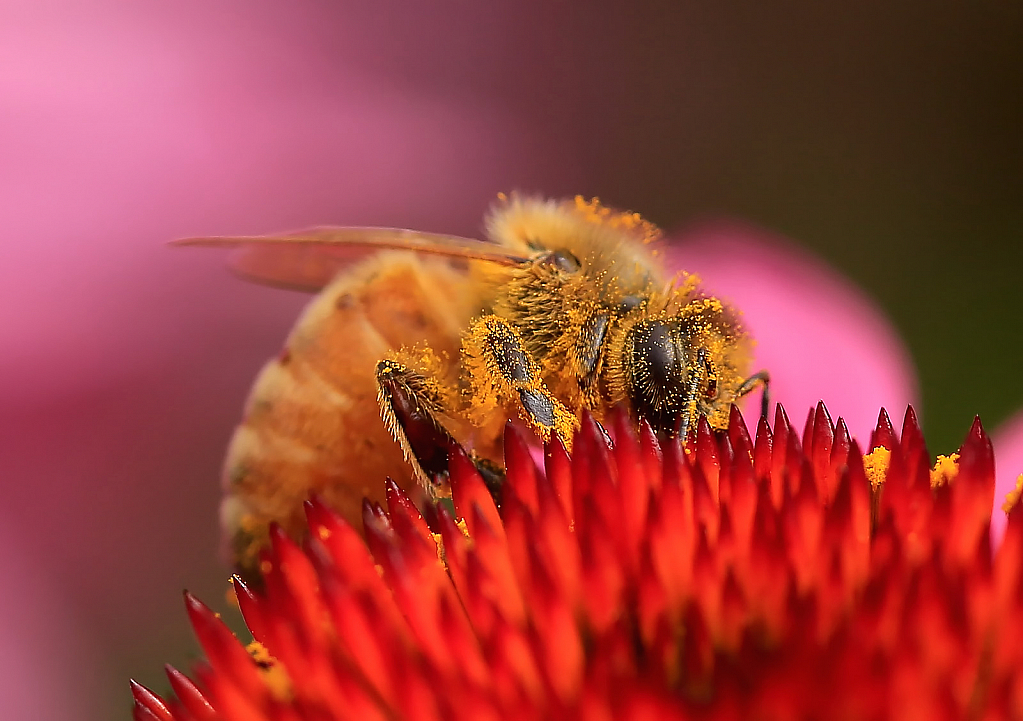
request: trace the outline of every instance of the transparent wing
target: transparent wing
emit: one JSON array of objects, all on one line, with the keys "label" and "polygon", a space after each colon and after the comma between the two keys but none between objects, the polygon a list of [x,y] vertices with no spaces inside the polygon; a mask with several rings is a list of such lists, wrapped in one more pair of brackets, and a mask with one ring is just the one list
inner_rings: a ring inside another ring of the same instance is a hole
[{"label": "transparent wing", "polygon": [[401,229],[372,227],[319,227],[285,234],[260,236],[222,236],[187,238],[173,241],[171,245],[217,247],[236,249],[231,263],[234,270],[249,280],[270,285],[314,292],[322,288],[345,266],[374,250],[394,249],[510,265],[522,264],[527,259],[512,254],[497,244],[469,238]]}]

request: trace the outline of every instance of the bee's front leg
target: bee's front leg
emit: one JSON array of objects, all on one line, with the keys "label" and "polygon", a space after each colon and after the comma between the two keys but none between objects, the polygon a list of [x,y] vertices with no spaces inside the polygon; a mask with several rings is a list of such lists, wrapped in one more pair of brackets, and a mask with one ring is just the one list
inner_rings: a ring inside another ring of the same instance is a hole
[{"label": "bee's front leg", "polygon": [[404,349],[394,358],[381,360],[376,365],[377,397],[382,419],[387,429],[398,444],[420,483],[436,496],[449,496],[448,475],[450,450],[457,442],[441,417],[451,412],[453,390],[441,380],[439,361],[428,351],[417,355]]},{"label": "bee's front leg", "polygon": [[[402,349],[395,357],[378,361],[376,368],[379,407],[385,426],[398,444],[420,483],[435,497],[444,498],[450,496],[449,473],[450,454],[457,447],[464,449],[451,426],[458,403],[457,383],[445,380],[445,374],[438,359],[427,349]],[[504,478],[504,469],[494,462],[467,451],[497,503],[500,504],[500,491]]]},{"label": "bee's front leg", "polygon": [[507,321],[499,316],[489,315],[481,318],[473,323],[463,343],[463,366],[467,374],[470,388],[470,400],[479,416],[491,414],[501,406],[511,405],[546,443],[555,434],[568,449],[579,423],[575,415],[551,393],[542,380],[539,365],[528,353],[516,329]]},{"label": "bee's front leg", "polygon": [[735,396],[737,400],[747,395],[759,386],[762,388],[761,405],[761,416],[767,419],[769,410],[770,400],[769,390],[770,378],[768,371],[763,370],[756,373],[745,380],[736,391]]}]

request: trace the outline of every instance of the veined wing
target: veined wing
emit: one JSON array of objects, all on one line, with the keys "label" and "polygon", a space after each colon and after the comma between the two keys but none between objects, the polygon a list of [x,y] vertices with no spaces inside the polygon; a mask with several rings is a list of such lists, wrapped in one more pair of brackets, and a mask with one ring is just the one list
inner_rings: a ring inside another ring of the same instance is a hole
[{"label": "veined wing", "polygon": [[374,227],[331,227],[327,226],[278,235],[196,237],[173,241],[171,245],[215,247],[235,249],[231,267],[249,280],[270,285],[314,292],[322,288],[345,266],[374,250],[395,249],[493,263],[510,266],[523,263],[528,259],[510,253],[497,244],[470,238],[402,229]]}]

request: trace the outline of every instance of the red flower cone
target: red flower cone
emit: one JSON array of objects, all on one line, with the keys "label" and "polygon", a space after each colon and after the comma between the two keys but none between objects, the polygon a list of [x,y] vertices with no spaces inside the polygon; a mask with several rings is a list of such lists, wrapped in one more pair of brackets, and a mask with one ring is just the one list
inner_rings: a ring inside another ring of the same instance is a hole
[{"label": "red flower cone", "polygon": [[584,422],[571,457],[557,444],[546,451],[544,472],[535,467],[524,439],[510,426],[506,436],[507,477],[499,509],[468,458],[458,457],[452,467],[454,514],[441,505],[426,518],[393,483],[388,485],[387,508],[364,507],[365,538],[316,500],[307,505],[311,540],[304,549],[277,531],[263,564],[265,590],[257,592],[236,580],[238,603],[255,641],[247,650],[206,606],[186,594],[188,612],[208,660],[192,681],[173,669],[168,673],[177,700],[169,702],[133,683],[136,721],[399,719],[800,719],[1023,719],[1023,509],[1012,503],[1004,543],[993,553],[989,532],[995,478],[991,443],[977,420],[956,457],[941,458],[933,469],[912,408],[897,436],[883,410],[866,455],[821,404],[811,413],[800,436],[779,407],[773,429],[762,419],[752,439],[736,409],[725,433],[701,424],[687,445],[659,444],[647,427],[635,434],[621,415],[615,419],[613,450],[592,421]]}]

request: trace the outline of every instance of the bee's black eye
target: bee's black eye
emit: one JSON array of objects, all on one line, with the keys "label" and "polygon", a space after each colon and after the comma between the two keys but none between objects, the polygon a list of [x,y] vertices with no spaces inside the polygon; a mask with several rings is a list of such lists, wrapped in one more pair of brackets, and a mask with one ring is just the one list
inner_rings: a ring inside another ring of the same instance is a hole
[{"label": "bee's black eye", "polygon": [[623,297],[618,305],[618,311],[624,314],[642,305],[644,301],[641,297],[634,295]]},{"label": "bee's black eye", "polygon": [[573,273],[578,272],[581,266],[580,262],[576,256],[567,250],[556,250],[548,253],[541,258],[540,262],[546,265],[551,266],[565,273]]},{"label": "bee's black eye", "polygon": [[638,324],[631,330],[628,347],[628,362],[631,372],[629,392],[633,406],[639,414],[647,419],[656,430],[671,431],[682,408],[684,397],[684,358],[673,336],[673,327],[661,321],[646,321]]},{"label": "bee's black eye", "polygon": [[668,326],[660,322],[651,322],[637,332],[634,341],[634,347],[637,363],[644,368],[651,383],[657,387],[663,387],[679,375],[679,362],[674,344],[671,338]]}]

